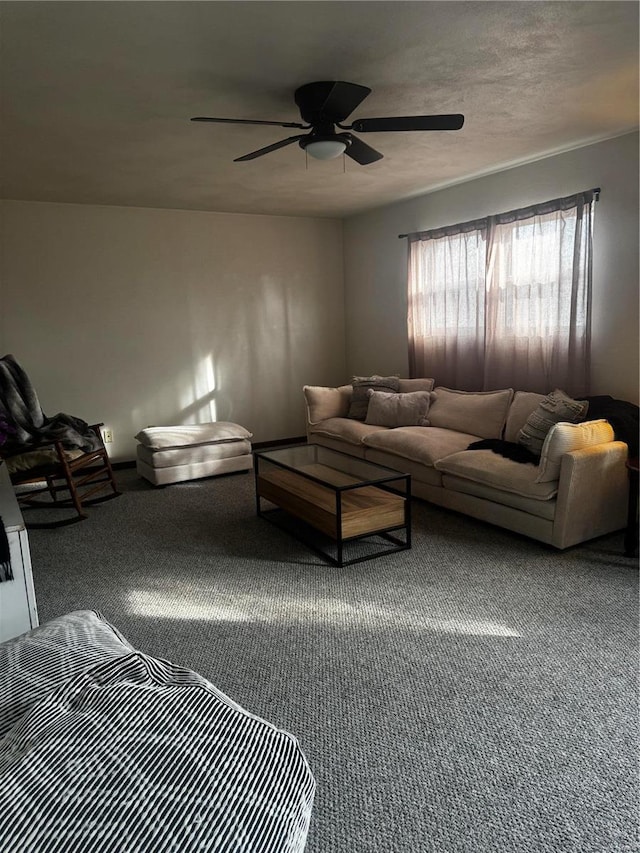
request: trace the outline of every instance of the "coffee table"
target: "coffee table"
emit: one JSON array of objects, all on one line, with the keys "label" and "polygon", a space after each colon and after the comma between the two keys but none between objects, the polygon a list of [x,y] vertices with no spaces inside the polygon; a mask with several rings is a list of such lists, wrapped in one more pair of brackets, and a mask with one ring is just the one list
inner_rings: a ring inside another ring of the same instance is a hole
[{"label": "coffee table", "polygon": [[[344,566],[411,547],[411,476],[406,474],[314,444],[307,444],[254,453],[257,515],[287,530],[336,566]],[[345,546],[350,546],[351,556],[346,560]],[[263,509],[263,500],[273,506]]]}]

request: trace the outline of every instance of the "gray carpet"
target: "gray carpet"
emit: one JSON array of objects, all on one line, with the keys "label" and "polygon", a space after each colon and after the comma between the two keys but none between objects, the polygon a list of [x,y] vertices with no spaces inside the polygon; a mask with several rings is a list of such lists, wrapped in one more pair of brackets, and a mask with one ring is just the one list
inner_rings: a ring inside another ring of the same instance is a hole
[{"label": "gray carpet", "polygon": [[529,853],[637,851],[638,618],[637,561],[623,557],[622,535],[609,536],[563,552],[419,501],[414,504],[414,549],[340,569],[328,565],[293,538],[256,516],[252,475],[234,475],[155,490],[128,469],[117,473],[124,496],[91,509],[90,520],[67,528],[29,532],[40,621],[77,608],[97,608],[141,650],[196,669],[249,710],[296,734],[319,783],[307,853]]}]

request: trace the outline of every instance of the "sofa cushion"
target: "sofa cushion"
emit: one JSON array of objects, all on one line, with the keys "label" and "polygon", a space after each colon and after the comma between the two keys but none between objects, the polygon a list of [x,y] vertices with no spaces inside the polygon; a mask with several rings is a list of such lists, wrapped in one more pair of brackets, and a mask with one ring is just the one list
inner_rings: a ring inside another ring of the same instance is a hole
[{"label": "sofa cushion", "polygon": [[365,444],[347,444],[341,439],[328,435],[317,433],[309,434],[309,442],[311,443],[337,452],[346,453],[350,456],[362,459],[365,457]]},{"label": "sofa cushion", "polygon": [[520,432],[529,417],[537,408],[541,402],[545,399],[545,395],[533,392],[520,391],[516,391],[509,409],[507,416],[504,434],[505,441],[516,443]]},{"label": "sofa cushion", "polygon": [[218,442],[229,441],[236,441],[242,439],[249,439],[253,436],[247,429],[235,423],[219,421],[210,423],[172,426],[149,427],[138,432],[135,437],[141,444],[152,449],[166,449]]},{"label": "sofa cushion", "polygon": [[435,383],[434,379],[430,378],[421,378],[407,379],[399,378],[399,392],[404,393],[419,391],[429,391],[433,390]]},{"label": "sofa cushion", "polygon": [[430,392],[422,391],[391,393],[377,391],[370,389],[368,393],[369,397],[368,408],[365,421],[366,424],[383,426],[391,428],[406,426],[429,426],[427,417],[430,401]]},{"label": "sofa cushion", "polygon": [[348,413],[347,417],[359,420],[364,420],[366,416],[369,402],[368,392],[370,389],[381,391],[394,393],[399,391],[399,377],[395,376],[382,377],[377,375],[366,377],[362,377],[354,376],[351,383],[353,389]]},{"label": "sofa cushion", "polygon": [[333,417],[347,417],[352,393],[352,385],[346,385],[335,387],[314,386],[304,385],[303,390],[307,406],[308,421],[311,425]]},{"label": "sofa cushion", "polygon": [[[479,482],[445,473],[441,473],[443,486],[446,490],[468,495],[526,513],[532,517],[541,518],[553,522],[557,507],[557,496],[547,500],[542,500],[529,497],[502,489],[498,489]],[[496,518],[496,524],[500,522]]]},{"label": "sofa cushion", "polygon": [[362,440],[366,447],[370,447],[426,465],[433,466],[435,461],[466,448],[472,441],[477,440],[477,436],[435,427],[402,427],[374,433],[364,436]]},{"label": "sofa cushion", "polygon": [[538,500],[549,500],[557,493],[558,482],[537,483],[538,466],[531,463],[519,463],[496,454],[489,450],[466,450],[451,455],[437,461],[435,465],[437,470],[509,492]]},{"label": "sofa cushion", "polygon": [[432,397],[429,418],[431,426],[443,428],[476,435],[482,438],[500,438],[514,393],[512,389],[481,392],[469,392],[437,387],[432,393]]},{"label": "sofa cushion", "polygon": [[577,423],[585,418],[588,408],[588,402],[575,400],[560,389],[556,389],[546,396],[528,418],[518,435],[517,442],[521,444],[539,457],[545,439],[552,426],[560,422],[568,422]]},{"label": "sofa cushion", "polygon": [[387,431],[386,427],[366,424],[358,420],[343,418],[330,418],[319,423],[312,425],[309,431],[311,437],[316,434],[327,436],[331,438],[339,439],[350,444],[359,445],[364,437],[377,431]]},{"label": "sofa cushion", "polygon": [[364,451],[364,457],[367,461],[394,469],[411,476],[412,488],[417,482],[437,487],[442,486],[443,475],[432,466],[421,463],[374,448],[363,445]]},{"label": "sofa cushion", "polygon": [[536,482],[543,483],[559,479],[562,456],[566,453],[604,443],[614,441],[614,430],[607,420],[601,419],[576,424],[563,422],[556,424],[549,430],[543,445]]},{"label": "sofa cushion", "polygon": [[37,702],[73,676],[107,660],[129,654],[133,648],[117,630],[95,611],[75,611],[57,618],[18,637],[0,644],[0,738]]}]

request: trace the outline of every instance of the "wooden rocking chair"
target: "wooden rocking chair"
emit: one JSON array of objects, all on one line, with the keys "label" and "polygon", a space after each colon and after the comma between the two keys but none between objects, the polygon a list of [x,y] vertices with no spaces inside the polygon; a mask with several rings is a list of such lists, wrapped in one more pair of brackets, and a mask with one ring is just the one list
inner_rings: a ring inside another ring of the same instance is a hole
[{"label": "wooden rocking chair", "polygon": [[84,520],[88,517],[85,507],[114,498],[119,495],[112,468],[102,437],[101,424],[89,425],[75,417],[61,414],[49,419],[43,413],[29,379],[11,355],[0,358],[0,420],[4,421],[4,444],[0,444],[0,456],[6,466],[20,505],[25,509],[74,509],[74,514],[51,522],[33,522],[25,517],[27,527],[56,527]]}]

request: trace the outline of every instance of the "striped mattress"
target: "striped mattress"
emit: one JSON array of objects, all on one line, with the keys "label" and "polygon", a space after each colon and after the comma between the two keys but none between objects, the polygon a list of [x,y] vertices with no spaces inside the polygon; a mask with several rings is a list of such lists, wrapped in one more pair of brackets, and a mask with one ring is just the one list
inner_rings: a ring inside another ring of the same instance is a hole
[{"label": "striped mattress", "polygon": [[134,650],[98,613],[80,610],[0,646],[0,850],[4,853],[146,853],[208,851],[223,853],[301,853],[305,847],[315,788],[314,778],[295,738],[241,708],[197,673]]}]

